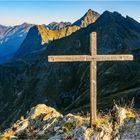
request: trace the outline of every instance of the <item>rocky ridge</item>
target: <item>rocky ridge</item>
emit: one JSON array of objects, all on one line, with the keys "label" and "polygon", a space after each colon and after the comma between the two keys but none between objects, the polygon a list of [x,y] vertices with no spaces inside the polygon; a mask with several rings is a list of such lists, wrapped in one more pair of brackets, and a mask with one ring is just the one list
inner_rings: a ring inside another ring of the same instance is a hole
[{"label": "rocky ridge", "polygon": [[64,140],[76,140],[88,140],[92,139],[101,140],[118,140],[139,139],[140,137],[139,133],[140,127],[140,118],[138,114],[132,108],[124,107],[118,107],[116,104],[110,114],[106,115],[98,115],[98,120],[94,123],[93,128],[90,128],[88,115],[86,116],[77,115],[71,114],[63,115],[55,110],[54,108],[49,107],[44,104],[40,104],[30,109],[32,110],[30,110],[25,116],[23,116],[7,130],[0,134],[0,139],[3,140],[7,140],[12,139],[16,140],[21,139],[33,139]]},{"label": "rocky ridge", "polygon": [[46,28],[45,28],[41,25],[37,26],[37,27],[42,39],[42,43],[41,41],[42,44],[47,43],[50,41],[51,41],[65,37],[72,34],[74,32],[78,30],[79,29],[81,29],[77,26],[71,26],[58,30],[50,30]]}]

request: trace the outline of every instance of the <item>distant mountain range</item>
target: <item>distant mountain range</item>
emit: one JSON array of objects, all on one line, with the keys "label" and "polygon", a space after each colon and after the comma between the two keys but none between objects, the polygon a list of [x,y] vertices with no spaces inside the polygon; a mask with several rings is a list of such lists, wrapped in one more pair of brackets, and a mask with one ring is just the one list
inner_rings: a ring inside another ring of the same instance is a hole
[{"label": "distant mountain range", "polygon": [[0,63],[3,63],[10,59],[18,49],[23,41],[26,37],[27,34],[29,30],[33,25],[25,23],[22,24],[17,26],[9,27],[4,26],[0,26]]},{"label": "distant mountain range", "polygon": [[[16,59],[23,56],[27,53],[30,53],[31,51],[35,51],[43,48],[41,46],[40,48],[38,44],[36,48],[36,44],[39,43],[40,45],[40,47],[43,43],[47,43],[53,40],[64,37],[71,34],[73,32],[74,32],[79,29],[79,28],[88,26],[91,23],[95,22],[95,21],[99,16],[99,14],[98,13],[91,10],[88,10],[86,14],[79,20],[72,24],[69,22],[64,22],[56,23],[58,22],[53,22],[47,25],[34,25],[26,23],[24,23],[21,25],[10,27],[2,26],[1,24],[0,29],[0,63],[4,63],[11,59],[14,55],[14,60],[16,57]],[[39,39],[40,36],[40,41]],[[35,41],[30,41],[33,40]],[[25,50],[24,48],[25,45]],[[29,34],[28,32],[29,30]],[[27,35],[27,39],[26,37]]]},{"label": "distant mountain range", "polygon": [[[106,109],[111,107],[114,99],[117,102],[127,103],[134,98],[136,107],[140,106],[139,102],[140,98],[140,86],[139,88],[140,79],[140,23],[129,17],[123,17],[120,13],[106,11],[101,15],[96,17],[97,19],[91,16],[91,20],[89,18],[81,18],[83,22],[77,22],[83,24],[75,25],[75,23],[57,30],[51,30],[41,25],[36,25],[31,27],[25,39],[14,55],[13,59],[3,65],[0,65],[0,129],[2,130],[8,127],[12,123],[18,119],[18,117],[22,115],[33,106],[39,103],[44,103],[50,106],[52,106],[64,113],[69,112],[77,112],[82,109],[86,113],[89,109],[89,63],[82,62],[78,63],[48,63],[48,55],[74,55],[90,54],[90,33],[97,31],[97,40],[98,54],[133,54],[135,59],[131,62],[102,62],[98,63],[98,70],[97,74],[98,78],[98,110],[102,109],[106,111]],[[90,15],[91,11],[90,9],[85,15]],[[5,116],[9,116],[6,120]]]}]

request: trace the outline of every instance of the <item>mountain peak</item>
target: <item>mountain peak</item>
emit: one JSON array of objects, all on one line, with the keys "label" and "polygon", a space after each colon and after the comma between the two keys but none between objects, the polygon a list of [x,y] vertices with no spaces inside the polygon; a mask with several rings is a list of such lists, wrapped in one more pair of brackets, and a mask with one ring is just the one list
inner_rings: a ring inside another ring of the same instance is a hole
[{"label": "mountain peak", "polygon": [[91,9],[89,9],[86,13],[85,15],[95,13],[99,14]]},{"label": "mountain peak", "polygon": [[82,27],[86,27],[90,24],[95,22],[100,15],[100,14],[90,9],[89,9],[82,18],[81,18],[72,24],[74,25]]},{"label": "mountain peak", "polygon": [[106,10],[106,11],[101,15],[106,16],[119,17],[123,17],[120,13],[116,12],[117,11],[111,12]]},{"label": "mountain peak", "polygon": [[118,12],[114,11],[115,12],[105,11],[100,17],[98,20],[99,21],[97,22],[102,21],[103,24],[103,22],[106,23],[112,22],[110,23],[117,21],[115,22],[122,24],[120,25],[125,24],[129,24],[130,26],[135,25],[133,26],[138,26],[136,27],[139,31],[139,29],[138,29],[140,25],[139,26],[139,22],[132,18],[126,15],[126,17],[125,17]]},{"label": "mountain peak", "polygon": [[99,27],[99,22],[101,24],[108,25],[109,23],[114,24],[112,23],[116,22],[120,24],[124,23],[125,22],[126,22],[125,16],[124,18],[120,13],[116,12],[104,11],[106,12],[102,12],[104,13],[99,17],[97,23]]},{"label": "mountain peak", "polygon": [[91,9],[90,9],[86,12],[88,13],[95,12]]},{"label": "mountain peak", "polygon": [[25,22],[20,25],[31,25],[29,23]]},{"label": "mountain peak", "polygon": [[46,26],[44,26],[51,30],[58,30],[71,25],[71,23],[69,22],[65,22],[61,21],[60,23],[56,22],[53,22],[49,24]]},{"label": "mountain peak", "polygon": [[23,23],[20,25],[19,26],[23,28],[32,27],[34,25],[29,23],[23,22],[25,23]]},{"label": "mountain peak", "polygon": [[9,26],[1,25],[0,23],[0,27],[7,27]]}]

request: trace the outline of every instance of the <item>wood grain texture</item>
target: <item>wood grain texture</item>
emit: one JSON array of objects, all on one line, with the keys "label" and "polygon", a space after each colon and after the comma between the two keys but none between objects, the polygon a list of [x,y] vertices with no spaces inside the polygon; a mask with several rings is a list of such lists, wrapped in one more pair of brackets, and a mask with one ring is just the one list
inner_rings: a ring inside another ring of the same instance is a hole
[{"label": "wood grain texture", "polygon": [[125,55],[121,54],[123,55],[97,55],[96,58],[97,61],[124,61],[127,60],[125,61],[133,60],[133,55]]},{"label": "wood grain texture", "polygon": [[128,60],[126,61],[133,60],[133,55],[93,55],[95,56],[87,55],[68,55],[66,56],[48,56],[48,61],[51,62],[72,62],[76,61],[74,62],[78,61],[76,62],[81,61],[123,61]]},{"label": "wood grain texture", "polygon": [[48,56],[48,61],[51,62],[67,62],[80,61],[92,61],[91,58],[92,60],[91,56],[85,55],[68,55],[66,56]]}]

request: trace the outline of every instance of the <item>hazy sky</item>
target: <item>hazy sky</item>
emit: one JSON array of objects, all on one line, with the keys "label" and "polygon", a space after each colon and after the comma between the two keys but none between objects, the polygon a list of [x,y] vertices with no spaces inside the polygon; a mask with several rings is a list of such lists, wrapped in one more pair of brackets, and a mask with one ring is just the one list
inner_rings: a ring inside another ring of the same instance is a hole
[{"label": "hazy sky", "polygon": [[53,21],[58,21],[56,22],[64,21],[68,21],[73,22],[83,16],[88,9],[91,9],[100,13],[101,14],[106,10],[113,11],[117,11],[121,13],[124,16],[128,15],[133,18],[140,22],[140,1],[90,1],[76,1],[72,0],[74,1],[40,1],[42,2],[36,1],[29,1],[31,2],[25,1],[0,1],[0,24],[7,25],[16,25],[25,22],[37,24],[47,24]]}]

